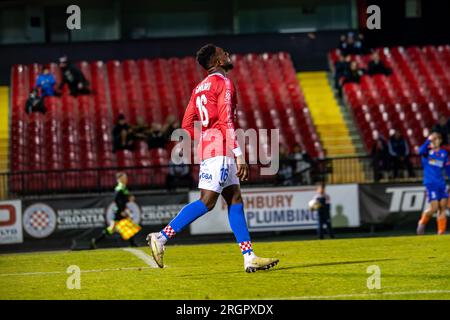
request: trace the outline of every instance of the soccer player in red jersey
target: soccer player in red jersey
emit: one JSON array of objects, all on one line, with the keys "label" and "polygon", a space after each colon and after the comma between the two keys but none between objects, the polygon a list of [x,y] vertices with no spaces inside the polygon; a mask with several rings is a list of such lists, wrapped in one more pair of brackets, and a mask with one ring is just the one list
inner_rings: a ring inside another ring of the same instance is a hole
[{"label": "soccer player in red jersey", "polygon": [[185,206],[178,214],[164,229],[157,233],[150,233],[147,238],[153,256],[159,267],[163,267],[163,256],[166,242],[195,220],[214,208],[220,195],[224,198],[228,206],[228,216],[230,225],[244,258],[244,268],[246,272],[269,269],[278,263],[278,259],[260,258],[254,254],[251,241],[246,222],[239,183],[239,179],[247,181],[249,169],[235,136],[234,117],[236,102],[236,95],[234,86],[231,80],[226,77],[227,72],[232,69],[233,65],[228,53],[221,48],[208,43],[197,52],[197,62],[208,72],[208,76],[194,88],[183,119],[182,127],[193,138],[196,132],[195,122],[201,122],[201,135],[198,150],[198,154],[201,161],[199,179],[200,199]]}]

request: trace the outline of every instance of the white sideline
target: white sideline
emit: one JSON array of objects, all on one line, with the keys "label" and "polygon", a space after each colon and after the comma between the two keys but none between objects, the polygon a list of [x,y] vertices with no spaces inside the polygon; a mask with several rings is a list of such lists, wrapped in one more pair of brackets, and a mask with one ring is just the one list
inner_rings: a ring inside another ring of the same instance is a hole
[{"label": "white sideline", "polygon": [[303,300],[326,299],[350,298],[355,297],[368,297],[396,295],[410,295],[431,294],[446,293],[450,293],[450,290],[420,290],[418,291],[391,292],[370,293],[350,294],[328,295],[319,296],[321,295],[315,296],[298,296],[284,297],[266,298],[263,300]]},{"label": "white sideline", "polygon": [[[111,271],[134,270],[141,270],[146,269],[159,268],[153,258],[148,255],[142,251],[138,249],[130,248],[123,248],[122,250],[129,252],[133,254],[140,259],[146,263],[149,267],[129,267],[117,268],[99,269],[85,270],[81,270],[82,273],[103,272]],[[34,272],[16,273],[12,273],[0,274],[0,277],[15,276],[24,276],[43,275],[64,274],[64,271],[50,271],[48,272]]]},{"label": "white sideline", "polygon": [[[88,273],[101,272],[116,271],[137,270],[151,269],[154,267],[125,267],[121,268],[115,268],[99,269],[85,270],[81,270],[81,273]],[[42,275],[63,274],[67,273],[63,271],[53,271],[51,272],[36,272],[16,273],[0,274],[0,277],[15,276],[21,276]]]},{"label": "white sideline", "polygon": [[142,251],[138,249],[130,248],[123,248],[122,250],[129,252],[133,254],[137,257],[141,259],[143,261],[148,265],[153,268],[159,268],[154,259]]}]

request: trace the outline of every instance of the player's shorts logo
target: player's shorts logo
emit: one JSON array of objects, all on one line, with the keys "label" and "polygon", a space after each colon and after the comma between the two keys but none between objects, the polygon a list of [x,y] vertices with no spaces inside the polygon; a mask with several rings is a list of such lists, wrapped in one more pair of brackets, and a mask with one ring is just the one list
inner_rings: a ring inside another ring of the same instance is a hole
[{"label": "player's shorts logo", "polygon": [[56,215],[53,209],[49,206],[45,204],[41,203],[37,203],[30,206],[24,211],[23,220],[23,225],[26,232],[31,236],[35,238],[43,238],[47,237],[55,230],[56,226]]},{"label": "player's shorts logo", "polygon": [[200,175],[200,179],[203,180],[212,180],[212,174],[202,173]]},{"label": "player's shorts logo", "polygon": [[[133,221],[137,224],[141,223],[140,222],[141,216],[141,212],[140,208],[137,204],[133,202],[129,202],[128,204],[127,202],[127,207],[131,213],[131,217]],[[106,216],[107,224],[109,224],[114,219],[117,208],[115,202],[112,202],[108,207],[106,212]]]}]

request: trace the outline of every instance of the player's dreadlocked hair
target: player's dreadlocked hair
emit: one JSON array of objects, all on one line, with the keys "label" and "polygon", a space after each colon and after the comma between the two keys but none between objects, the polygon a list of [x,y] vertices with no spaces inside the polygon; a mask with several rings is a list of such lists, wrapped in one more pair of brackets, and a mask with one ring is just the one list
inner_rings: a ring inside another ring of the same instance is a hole
[{"label": "player's dreadlocked hair", "polygon": [[196,56],[197,61],[204,69],[208,70],[210,67],[211,61],[216,52],[216,46],[212,44],[208,44],[199,49]]}]

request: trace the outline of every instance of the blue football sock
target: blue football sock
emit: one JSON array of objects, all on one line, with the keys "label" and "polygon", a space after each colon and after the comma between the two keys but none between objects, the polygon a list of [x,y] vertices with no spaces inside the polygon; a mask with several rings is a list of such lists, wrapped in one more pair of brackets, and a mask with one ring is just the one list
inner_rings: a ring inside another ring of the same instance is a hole
[{"label": "blue football sock", "polygon": [[183,207],[176,217],[170,222],[168,226],[160,232],[168,239],[173,237],[177,233],[184,229],[188,225],[194,221],[201,216],[208,212],[206,205],[200,200],[191,203]]},{"label": "blue football sock", "polygon": [[233,204],[229,206],[228,215],[230,226],[235,236],[236,240],[239,244],[243,254],[253,251],[251,243],[250,235],[248,230],[244,212],[243,203],[239,203],[237,204]]}]

